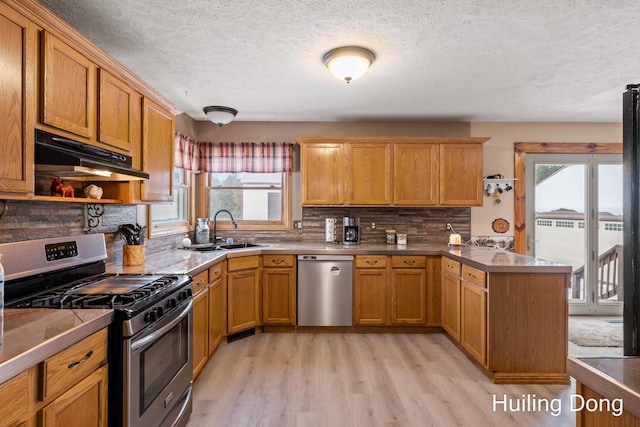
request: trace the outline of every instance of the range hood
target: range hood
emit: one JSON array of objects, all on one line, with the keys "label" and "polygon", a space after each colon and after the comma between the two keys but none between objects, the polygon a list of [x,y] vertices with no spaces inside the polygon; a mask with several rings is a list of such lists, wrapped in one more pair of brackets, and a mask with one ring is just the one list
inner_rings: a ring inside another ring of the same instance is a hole
[{"label": "range hood", "polygon": [[132,157],[59,136],[37,129],[35,133],[35,170],[37,174],[44,174],[73,180],[88,181],[127,181],[149,179],[149,174],[132,168]]}]

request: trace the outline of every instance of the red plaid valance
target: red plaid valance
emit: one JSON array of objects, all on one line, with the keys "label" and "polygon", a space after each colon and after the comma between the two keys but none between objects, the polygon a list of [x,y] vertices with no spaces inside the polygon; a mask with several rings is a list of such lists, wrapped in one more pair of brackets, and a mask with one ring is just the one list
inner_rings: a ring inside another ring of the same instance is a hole
[{"label": "red plaid valance", "polygon": [[186,170],[199,171],[199,156],[198,145],[196,140],[186,135],[176,131],[175,138],[174,151],[174,160],[175,166]]},{"label": "red plaid valance", "polygon": [[293,149],[291,143],[266,142],[259,143],[245,142],[238,143],[228,142],[215,143],[211,142],[199,142],[177,131],[175,145],[175,166],[189,170],[206,172],[229,173],[243,172],[268,173],[291,172],[293,168]]}]

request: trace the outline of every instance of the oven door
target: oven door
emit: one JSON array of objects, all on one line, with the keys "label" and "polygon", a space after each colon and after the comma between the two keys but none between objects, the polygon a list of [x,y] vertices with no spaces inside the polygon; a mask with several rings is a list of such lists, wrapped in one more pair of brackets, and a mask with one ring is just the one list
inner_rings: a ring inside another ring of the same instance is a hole
[{"label": "oven door", "polygon": [[[191,393],[193,356],[192,351],[192,300],[188,300],[183,309],[162,319],[133,337],[124,340],[125,368],[124,388],[127,392],[123,398],[125,425],[138,427],[181,424],[186,423],[191,411]],[[166,419],[169,414],[171,419]]]}]

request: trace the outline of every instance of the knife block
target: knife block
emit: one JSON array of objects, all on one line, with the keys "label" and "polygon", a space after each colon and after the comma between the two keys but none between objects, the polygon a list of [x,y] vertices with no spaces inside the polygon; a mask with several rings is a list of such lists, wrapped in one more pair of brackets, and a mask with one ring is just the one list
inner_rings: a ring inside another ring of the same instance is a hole
[{"label": "knife block", "polygon": [[143,265],[145,262],[145,245],[123,245],[123,266],[132,266]]}]

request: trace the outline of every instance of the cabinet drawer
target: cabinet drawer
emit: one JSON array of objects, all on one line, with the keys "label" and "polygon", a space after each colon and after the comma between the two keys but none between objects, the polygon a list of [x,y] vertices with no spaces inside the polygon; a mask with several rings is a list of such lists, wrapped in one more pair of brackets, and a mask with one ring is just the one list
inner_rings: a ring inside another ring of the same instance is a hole
[{"label": "cabinet drawer", "polygon": [[470,282],[482,287],[486,287],[486,273],[478,269],[466,265],[462,265],[462,277],[464,281]]},{"label": "cabinet drawer", "polygon": [[456,276],[460,276],[461,270],[461,263],[445,257],[443,257],[442,260],[442,270],[443,272],[447,272]]},{"label": "cabinet drawer", "polygon": [[201,290],[205,289],[209,282],[208,271],[209,270],[205,270],[201,272],[192,277],[193,281],[193,291],[194,295],[201,291]]},{"label": "cabinet drawer", "polygon": [[263,267],[271,268],[274,267],[293,267],[295,264],[295,255],[263,255],[262,259],[263,263]]},{"label": "cabinet drawer", "polygon": [[106,328],[73,345],[41,363],[40,366],[40,376],[39,399],[43,400],[59,392],[67,389],[81,380],[107,362],[107,330]]},{"label": "cabinet drawer", "polygon": [[386,268],[387,262],[387,256],[355,256],[355,268]]},{"label": "cabinet drawer", "polygon": [[235,271],[256,268],[258,268],[260,264],[260,256],[249,256],[247,257],[233,258],[228,260],[228,271]]},{"label": "cabinet drawer", "polygon": [[209,283],[213,283],[214,282],[224,274],[224,262],[221,262],[209,268],[209,272],[208,277]]},{"label": "cabinet drawer", "polygon": [[4,401],[0,409],[0,425],[10,425],[14,422],[24,418],[27,414],[29,398],[29,380],[28,371],[26,371],[0,385],[0,395]]},{"label": "cabinet drawer", "polygon": [[426,268],[426,256],[391,256],[392,268]]}]

